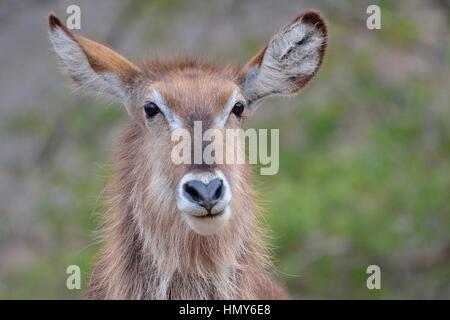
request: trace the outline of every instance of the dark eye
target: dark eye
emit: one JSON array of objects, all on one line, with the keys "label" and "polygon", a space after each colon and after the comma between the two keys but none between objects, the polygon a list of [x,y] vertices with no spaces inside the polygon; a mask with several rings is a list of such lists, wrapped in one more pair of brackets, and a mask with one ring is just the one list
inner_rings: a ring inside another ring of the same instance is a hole
[{"label": "dark eye", "polygon": [[233,113],[238,117],[240,117],[244,110],[244,104],[241,102],[237,102],[234,106],[232,110]]},{"label": "dark eye", "polygon": [[156,104],[152,102],[147,102],[144,104],[144,108],[146,115],[147,119],[153,118],[155,116],[160,112],[160,110]]}]

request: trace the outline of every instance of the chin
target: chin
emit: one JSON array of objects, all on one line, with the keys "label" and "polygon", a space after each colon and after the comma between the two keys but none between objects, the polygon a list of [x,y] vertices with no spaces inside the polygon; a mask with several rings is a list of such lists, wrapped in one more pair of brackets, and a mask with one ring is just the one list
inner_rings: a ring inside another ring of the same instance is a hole
[{"label": "chin", "polygon": [[213,235],[219,233],[228,223],[231,215],[231,211],[228,206],[222,211],[214,215],[199,216],[195,216],[187,213],[183,213],[184,218],[186,222],[192,230],[198,234],[206,236],[209,235]]}]

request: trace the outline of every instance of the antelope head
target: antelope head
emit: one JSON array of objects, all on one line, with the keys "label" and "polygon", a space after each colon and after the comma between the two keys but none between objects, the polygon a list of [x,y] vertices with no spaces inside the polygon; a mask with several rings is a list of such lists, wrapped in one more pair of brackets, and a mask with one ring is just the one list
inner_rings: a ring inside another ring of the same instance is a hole
[{"label": "antelope head", "polygon": [[196,60],[176,60],[164,62],[149,59],[139,67],[109,48],[71,31],[60,22],[52,13],[49,17],[49,37],[63,70],[78,88],[92,93],[105,95],[115,98],[123,104],[136,126],[138,126],[140,150],[136,155],[130,155],[137,167],[130,171],[137,175],[145,194],[140,201],[157,211],[171,212],[170,223],[182,223],[200,235],[216,234],[226,227],[237,212],[236,207],[246,205],[248,171],[243,165],[198,162],[190,164],[175,164],[172,158],[174,145],[173,133],[180,129],[193,134],[195,122],[200,122],[203,130],[213,128],[220,131],[241,128],[243,124],[254,112],[265,98],[274,95],[289,95],[297,93],[315,74],[322,62],[326,45],[327,30],[325,23],[318,13],[311,11],[299,15],[272,37],[264,47],[240,69],[232,65],[218,66]]}]

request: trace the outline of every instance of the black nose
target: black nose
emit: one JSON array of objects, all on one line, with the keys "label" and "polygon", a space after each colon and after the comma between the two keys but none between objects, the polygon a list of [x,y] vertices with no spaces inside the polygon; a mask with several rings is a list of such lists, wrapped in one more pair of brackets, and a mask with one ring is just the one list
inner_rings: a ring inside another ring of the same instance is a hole
[{"label": "black nose", "polygon": [[218,202],[223,197],[224,193],[224,189],[222,180],[218,179],[212,179],[208,184],[204,184],[204,183],[198,180],[193,180],[186,182],[183,186],[184,194],[190,201],[203,207],[209,212]]}]

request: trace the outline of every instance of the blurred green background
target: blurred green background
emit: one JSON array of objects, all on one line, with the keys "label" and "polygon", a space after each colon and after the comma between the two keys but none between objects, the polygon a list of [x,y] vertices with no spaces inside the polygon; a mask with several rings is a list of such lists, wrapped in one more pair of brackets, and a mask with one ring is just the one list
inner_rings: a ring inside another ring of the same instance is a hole
[{"label": "blurred green background", "polygon": [[[104,100],[72,95],[59,74],[46,36],[48,11],[52,10],[64,20],[67,5],[79,4],[82,15],[82,33],[110,45],[134,61],[146,56],[203,55],[221,62],[233,59],[242,64],[299,11],[314,8],[321,10],[329,25],[329,48],[322,68],[315,79],[295,98],[274,98],[265,102],[249,126],[280,129],[280,170],[276,176],[259,176],[257,184],[267,212],[277,276],[288,288],[292,298],[357,298],[380,299],[413,298],[450,298],[450,9],[450,1],[333,1],[329,0],[295,1],[224,0],[220,1],[0,1],[0,147],[0,298],[81,298],[83,291],[66,289],[67,265],[78,264],[83,272],[83,289],[97,249],[94,242],[99,213],[104,210],[101,194],[110,173],[115,139],[129,118],[120,105],[110,105]],[[367,30],[366,25],[366,7],[373,2],[381,7],[382,30]],[[373,264],[381,266],[382,290],[368,290],[366,268]]]}]

